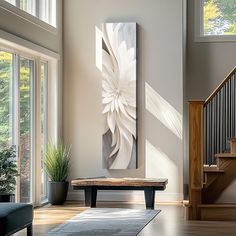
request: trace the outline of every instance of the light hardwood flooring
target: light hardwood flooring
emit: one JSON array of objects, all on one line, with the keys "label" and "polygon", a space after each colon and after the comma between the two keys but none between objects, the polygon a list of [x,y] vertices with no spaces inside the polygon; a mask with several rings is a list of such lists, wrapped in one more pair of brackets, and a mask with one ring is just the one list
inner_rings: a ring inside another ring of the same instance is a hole
[{"label": "light hardwood flooring", "polygon": [[[139,235],[140,236],[186,236],[190,235],[195,236],[225,236],[223,235],[232,236],[236,236],[236,222],[218,222],[196,221],[187,221],[185,218],[185,209],[182,205],[176,204],[157,204],[155,209],[162,209],[161,213],[157,215],[155,219],[145,227]],[[83,211],[88,208],[85,208],[83,203],[75,202],[68,202],[63,206],[52,206],[48,205],[34,210],[34,235],[37,236],[43,235],[44,233],[60,224]],[[96,207],[105,207],[136,208],[143,208],[146,206],[143,204],[132,204],[124,202],[125,203],[107,202],[98,202]],[[24,230],[19,233],[15,234],[18,236],[25,236],[26,232]]]}]

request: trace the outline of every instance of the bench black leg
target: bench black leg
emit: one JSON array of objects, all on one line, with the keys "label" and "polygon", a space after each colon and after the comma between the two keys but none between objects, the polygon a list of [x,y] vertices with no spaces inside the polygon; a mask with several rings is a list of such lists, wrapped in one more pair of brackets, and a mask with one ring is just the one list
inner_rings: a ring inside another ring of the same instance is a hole
[{"label": "bench black leg", "polygon": [[33,236],[33,227],[31,223],[27,228],[27,236]]},{"label": "bench black leg", "polygon": [[84,191],[85,191],[85,204],[88,208],[90,206],[91,208],[96,207],[97,191],[98,190],[94,187],[86,187]]},{"label": "bench black leg", "polygon": [[97,193],[97,189],[93,187],[92,186],[91,197],[91,208],[95,208],[96,207]]},{"label": "bench black leg", "polygon": [[91,203],[91,187],[87,187],[84,189],[85,195],[85,205],[86,207],[90,207]]},{"label": "bench black leg", "polygon": [[145,195],[146,209],[154,209],[155,199],[155,189],[151,187],[148,187],[144,189]]}]

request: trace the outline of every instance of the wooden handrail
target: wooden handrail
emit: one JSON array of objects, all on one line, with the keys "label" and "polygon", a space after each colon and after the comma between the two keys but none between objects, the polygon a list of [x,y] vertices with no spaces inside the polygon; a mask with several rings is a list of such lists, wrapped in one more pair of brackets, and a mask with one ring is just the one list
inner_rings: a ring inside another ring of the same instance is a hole
[{"label": "wooden handrail", "polygon": [[226,77],[222,82],[212,93],[206,100],[204,103],[204,105],[205,107],[222,88],[223,87],[224,87],[227,82],[231,79],[232,75],[236,73],[236,65],[234,68]]}]

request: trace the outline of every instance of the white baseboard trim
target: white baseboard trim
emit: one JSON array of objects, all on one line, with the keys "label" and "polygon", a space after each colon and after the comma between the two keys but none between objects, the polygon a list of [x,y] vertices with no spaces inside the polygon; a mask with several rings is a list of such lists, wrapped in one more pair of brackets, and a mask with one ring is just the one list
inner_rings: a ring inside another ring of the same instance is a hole
[{"label": "white baseboard trim", "polygon": [[[129,202],[143,202],[145,201],[144,196],[144,192],[142,191],[121,191],[123,190],[118,191],[114,191],[110,190],[112,191],[98,191],[97,197],[97,201],[113,201],[118,202],[122,201]],[[155,202],[163,202],[161,203],[170,202],[182,202],[183,200],[183,194],[179,193],[168,193],[156,192],[155,198]],[[68,192],[67,200],[78,201],[84,201],[84,191],[82,190],[78,190],[76,191],[72,191]]]}]

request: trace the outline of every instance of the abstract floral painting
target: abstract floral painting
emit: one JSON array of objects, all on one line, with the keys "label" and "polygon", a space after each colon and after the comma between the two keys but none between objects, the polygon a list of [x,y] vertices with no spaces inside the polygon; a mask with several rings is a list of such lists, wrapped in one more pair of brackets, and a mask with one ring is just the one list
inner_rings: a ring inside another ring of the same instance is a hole
[{"label": "abstract floral painting", "polygon": [[102,103],[103,109],[102,113],[103,119],[103,166],[107,169],[133,169],[137,167],[136,136],[137,125],[136,118],[137,113],[136,104],[136,34],[137,23],[104,23],[102,31],[103,35],[102,52]]}]

